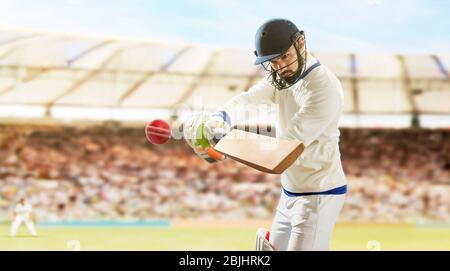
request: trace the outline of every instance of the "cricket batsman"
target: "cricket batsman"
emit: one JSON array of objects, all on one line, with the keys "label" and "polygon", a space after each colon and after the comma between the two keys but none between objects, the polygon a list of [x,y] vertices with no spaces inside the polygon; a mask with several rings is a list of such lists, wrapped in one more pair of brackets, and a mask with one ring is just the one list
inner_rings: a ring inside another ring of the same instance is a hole
[{"label": "cricket batsman", "polygon": [[17,230],[23,221],[28,229],[28,230],[32,235],[33,236],[37,236],[33,221],[32,212],[32,208],[31,204],[28,203],[27,199],[23,197],[15,207],[13,220],[10,231],[10,235],[11,237],[15,237],[17,232]]},{"label": "cricket batsman", "polygon": [[262,65],[268,75],[247,91],[235,96],[218,111],[203,122],[206,137],[213,140],[197,140],[191,144],[198,155],[209,161],[208,151],[213,144],[221,138],[215,134],[226,133],[232,125],[230,115],[239,107],[248,105],[277,104],[279,109],[277,128],[277,137],[288,139],[297,139],[304,143],[305,149],[297,161],[281,174],[282,191],[270,232],[265,229],[258,229],[256,236],[256,250],[293,250],[297,251],[312,250],[328,250],[332,231],[343,206],[347,189],[347,183],[340,159],[338,122],[343,108],[343,90],[338,78],[316,58],[307,51],[304,31],[299,30],[295,24],[285,19],[272,19],[260,26],[255,35],[255,65]]}]

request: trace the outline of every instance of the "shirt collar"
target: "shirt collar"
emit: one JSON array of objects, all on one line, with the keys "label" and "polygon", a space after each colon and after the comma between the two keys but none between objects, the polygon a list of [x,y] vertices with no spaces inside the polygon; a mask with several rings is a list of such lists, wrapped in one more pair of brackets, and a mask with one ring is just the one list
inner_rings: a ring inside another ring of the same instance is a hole
[{"label": "shirt collar", "polygon": [[302,74],[300,75],[301,79],[304,79],[312,70],[321,65],[318,59],[317,59],[308,52],[307,51],[306,60],[306,66]]}]

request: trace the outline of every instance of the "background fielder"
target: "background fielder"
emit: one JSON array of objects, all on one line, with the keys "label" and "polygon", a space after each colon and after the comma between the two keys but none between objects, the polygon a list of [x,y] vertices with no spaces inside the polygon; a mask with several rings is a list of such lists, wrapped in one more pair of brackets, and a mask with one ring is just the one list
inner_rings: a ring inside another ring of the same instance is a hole
[{"label": "background fielder", "polygon": [[32,213],[32,205],[28,203],[28,202],[26,198],[22,198],[19,202],[15,207],[14,211],[13,220],[12,225],[11,223],[10,236],[12,237],[16,236],[17,230],[22,223],[23,222],[24,222],[29,232],[34,236],[37,236],[36,231],[34,225]]}]

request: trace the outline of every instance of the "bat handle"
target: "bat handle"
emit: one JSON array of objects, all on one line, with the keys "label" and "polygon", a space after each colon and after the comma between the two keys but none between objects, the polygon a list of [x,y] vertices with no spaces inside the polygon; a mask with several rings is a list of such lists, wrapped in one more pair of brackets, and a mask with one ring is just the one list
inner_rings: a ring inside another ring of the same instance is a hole
[{"label": "bat handle", "polygon": [[210,147],[209,149],[208,147],[207,153],[209,156],[216,160],[222,160],[226,157],[223,154],[217,151],[212,147]]}]

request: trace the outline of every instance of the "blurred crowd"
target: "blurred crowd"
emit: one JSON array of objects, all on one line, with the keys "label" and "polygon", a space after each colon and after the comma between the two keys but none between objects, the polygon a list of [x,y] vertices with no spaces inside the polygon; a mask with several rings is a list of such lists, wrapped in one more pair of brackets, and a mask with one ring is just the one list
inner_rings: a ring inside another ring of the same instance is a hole
[{"label": "blurred crowd", "polygon": [[[272,218],[281,189],[278,176],[262,173],[230,160],[210,164],[198,158],[184,142],[173,140],[163,145],[153,145],[147,142],[142,128],[129,128],[112,125],[81,127],[0,125],[0,219],[10,219],[13,204],[22,196],[26,196],[34,207],[36,219],[45,221],[115,219],[127,220],[165,218]],[[393,222],[422,221],[450,221],[450,130],[392,130],[342,129],[341,142],[342,161],[348,179],[349,191],[344,209],[340,217],[341,221]]]}]

